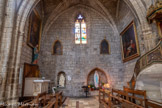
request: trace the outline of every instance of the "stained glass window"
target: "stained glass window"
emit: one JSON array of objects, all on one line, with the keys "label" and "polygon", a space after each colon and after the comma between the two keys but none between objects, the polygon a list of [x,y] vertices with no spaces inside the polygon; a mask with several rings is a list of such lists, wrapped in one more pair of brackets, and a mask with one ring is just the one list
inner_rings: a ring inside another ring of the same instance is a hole
[{"label": "stained glass window", "polygon": [[78,20],[77,20],[75,24],[75,42],[76,44],[80,44],[81,43],[80,40],[81,40],[80,37],[81,33],[80,35],[80,24]]},{"label": "stained glass window", "polygon": [[87,39],[86,28],[86,24],[84,19],[82,15],[78,15],[77,19],[75,23],[75,44],[87,44]]}]

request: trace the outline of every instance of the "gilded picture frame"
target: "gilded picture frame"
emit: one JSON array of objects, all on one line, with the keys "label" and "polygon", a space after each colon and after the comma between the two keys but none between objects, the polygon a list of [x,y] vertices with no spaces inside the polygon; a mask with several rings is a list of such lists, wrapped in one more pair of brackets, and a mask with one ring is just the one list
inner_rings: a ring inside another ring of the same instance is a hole
[{"label": "gilded picture frame", "polygon": [[123,62],[126,62],[136,58],[140,56],[140,54],[138,40],[136,28],[134,21],[132,21],[120,34],[121,39],[121,43],[122,55]]},{"label": "gilded picture frame", "polygon": [[38,11],[34,9],[31,13],[29,17],[29,24],[28,35],[27,44],[31,47],[33,48],[37,46],[35,45],[38,45],[38,50],[40,50],[40,44],[41,36],[42,22],[41,18],[38,12],[36,12]]},{"label": "gilded picture frame", "polygon": [[160,22],[157,22],[158,31],[160,39],[161,37],[162,39],[162,21],[158,21]]}]

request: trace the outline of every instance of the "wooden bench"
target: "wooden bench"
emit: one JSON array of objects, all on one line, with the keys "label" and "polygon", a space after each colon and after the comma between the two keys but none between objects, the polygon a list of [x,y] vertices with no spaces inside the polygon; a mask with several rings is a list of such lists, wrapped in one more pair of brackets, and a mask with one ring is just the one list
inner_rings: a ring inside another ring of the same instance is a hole
[{"label": "wooden bench", "polygon": [[42,103],[43,100],[43,107],[46,103],[46,92],[44,92],[39,94],[38,95],[33,101],[29,102],[29,104],[34,104],[36,108],[38,108],[40,106],[38,105]]},{"label": "wooden bench", "polygon": [[[126,108],[144,108],[144,107],[137,105],[136,104],[129,101],[128,100],[128,93],[124,92],[124,91],[112,89],[112,92],[108,91],[107,92],[102,90],[99,91],[99,100],[100,104],[104,105],[104,107],[109,108],[115,108],[119,107]],[[125,96],[126,98],[126,99],[124,98]]]},{"label": "wooden bench", "polygon": [[[111,93],[107,92],[106,92],[102,90],[99,91],[99,102],[103,104],[106,108],[113,108],[113,107],[118,105],[118,107],[127,108],[162,108],[162,103],[151,100],[148,100],[146,96],[146,91],[140,90],[134,90],[124,87],[124,90],[122,90],[112,89]],[[107,97],[108,99],[105,98]]]},{"label": "wooden bench", "polygon": [[62,105],[61,106],[62,108],[67,107],[68,107],[69,103],[69,101],[70,99],[66,97],[65,96],[65,100],[64,100]]},{"label": "wooden bench", "polygon": [[[67,97],[63,97],[63,92],[59,92],[54,95],[49,95],[47,96],[49,101],[48,100],[48,104],[42,108],[52,108],[54,105],[54,108],[58,108],[58,106],[61,106],[64,102],[66,98]],[[50,98],[50,99],[49,100],[49,98]]]},{"label": "wooden bench", "polygon": [[[135,97],[134,99],[130,97],[129,100],[130,101],[134,102],[134,103],[138,104],[137,101],[140,101],[140,105],[144,106],[146,108],[162,108],[162,103],[157,102],[152,100],[148,100],[147,98],[146,91],[144,90],[133,90],[129,88],[125,87],[123,87],[123,90],[129,94],[132,94],[133,97]],[[139,96],[141,97],[136,97],[138,96]]]},{"label": "wooden bench", "polygon": [[100,89],[99,92],[99,102],[105,106],[107,108],[111,107],[110,93],[112,92],[109,91],[105,91]]},{"label": "wooden bench", "polygon": [[40,104],[44,103],[42,104],[45,105],[46,103],[46,92],[42,92],[44,93],[37,94],[39,95],[34,98],[36,99],[24,101],[22,105],[18,107],[21,108],[38,108]]},{"label": "wooden bench", "polygon": [[127,91],[126,93],[125,91],[112,89],[112,94],[110,96],[112,99],[112,103],[115,104],[119,104],[122,106],[120,107],[127,108],[128,108],[128,106],[131,108],[143,108],[145,107],[136,104],[130,101],[129,102],[129,98],[131,98],[136,99],[142,101],[140,100],[144,101],[144,98],[143,100],[139,98],[133,97],[135,96],[130,96]]},{"label": "wooden bench", "polygon": [[151,100],[147,100],[146,98],[146,106],[147,104],[146,108],[162,108],[162,103]]},{"label": "wooden bench", "polygon": [[42,108],[52,108],[54,105],[54,108],[58,108],[58,101],[59,93],[56,93],[55,96],[54,96],[49,100],[47,105]]},{"label": "wooden bench", "polygon": [[[133,90],[129,88],[125,87],[123,87],[124,92],[127,92],[128,94],[129,101],[133,102],[134,103],[138,104],[142,106],[147,107],[145,100],[147,99],[146,92],[147,91],[141,90]],[[132,97],[133,97],[133,98],[132,99]]]}]

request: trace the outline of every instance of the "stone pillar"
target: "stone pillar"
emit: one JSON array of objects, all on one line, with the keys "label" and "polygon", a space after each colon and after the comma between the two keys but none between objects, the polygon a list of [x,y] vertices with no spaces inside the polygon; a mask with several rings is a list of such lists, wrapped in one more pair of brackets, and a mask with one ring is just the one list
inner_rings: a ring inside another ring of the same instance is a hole
[{"label": "stone pillar", "polygon": [[11,63],[9,64],[8,75],[10,77],[8,82],[9,82],[6,88],[10,90],[11,91],[6,92],[6,98],[7,96],[6,100],[7,98],[6,102],[9,103],[15,103],[17,102],[19,97],[18,93],[18,89],[19,83],[18,84],[19,79],[18,75],[19,76],[20,69],[19,66],[20,68],[20,63],[21,53],[22,45],[24,33],[22,32],[18,32],[13,35],[15,36],[13,40],[14,40],[14,43],[12,48],[13,50],[11,54],[9,55],[12,56],[10,60]]},{"label": "stone pillar", "polygon": [[[3,10],[6,5],[5,6],[5,1],[4,0],[0,0],[0,51],[1,49],[1,45],[2,41],[1,43],[2,37],[2,33],[3,35],[2,30],[2,25],[3,19],[4,15],[3,17],[4,13]],[[1,94],[2,94],[2,80],[3,82],[2,72],[0,72],[0,103],[2,99],[3,98]],[[2,57],[0,52],[0,61],[2,61]],[[0,64],[0,68],[2,66],[1,62]]]},{"label": "stone pillar", "polygon": [[145,50],[145,53],[149,51],[154,48],[155,48],[156,44],[156,36],[153,36],[153,35],[152,31],[147,22],[144,23],[146,24],[142,24],[142,28],[141,26],[142,30],[143,38]]},{"label": "stone pillar", "polygon": [[8,77],[7,76],[9,71],[8,68],[9,60],[10,56],[10,52],[12,44],[13,29],[15,16],[16,14],[15,15],[16,9],[16,1],[12,0],[5,0],[5,4],[7,5],[4,5],[5,9],[4,10],[5,13],[3,17],[4,17],[2,29],[3,30],[2,33],[1,38],[0,55],[1,55],[0,60],[1,58],[0,63],[0,74],[2,78],[2,82],[0,86],[0,102],[5,100],[5,94],[11,90],[7,90],[6,88],[8,80]]},{"label": "stone pillar", "polygon": [[0,0],[0,47],[1,45],[1,41],[2,29],[3,20],[4,10],[5,4],[5,0]]}]

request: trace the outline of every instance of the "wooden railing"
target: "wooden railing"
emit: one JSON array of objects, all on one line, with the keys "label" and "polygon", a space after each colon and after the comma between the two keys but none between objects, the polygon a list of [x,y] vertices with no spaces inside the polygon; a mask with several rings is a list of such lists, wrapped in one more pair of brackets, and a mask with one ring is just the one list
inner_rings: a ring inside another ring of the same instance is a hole
[{"label": "wooden railing", "polygon": [[146,102],[147,108],[162,108],[162,103],[151,100],[146,100]]},{"label": "wooden railing", "polygon": [[133,90],[128,88],[124,88],[124,90],[111,89],[113,90],[111,91],[99,90],[99,101],[100,105],[104,106],[106,108],[114,108],[118,107],[127,108],[162,108],[162,103],[150,100],[149,101],[146,97],[146,91],[138,90]]},{"label": "wooden railing", "polygon": [[142,70],[153,64],[158,63],[162,63],[162,39],[161,39],[157,46],[153,49],[142,56],[137,60],[134,71],[134,74],[129,84],[131,84],[130,88],[131,87],[133,89],[134,89],[137,76],[139,75]]},{"label": "wooden railing", "polygon": [[[99,92],[99,101],[100,105],[101,105],[106,108],[119,108],[117,107],[122,108],[143,108],[145,107],[136,104],[128,100],[131,98],[135,98],[136,97],[131,96],[126,92],[119,90],[112,89],[112,92],[109,91],[109,92],[101,90]],[[144,101],[144,99],[137,98],[135,99],[137,100]]]}]

